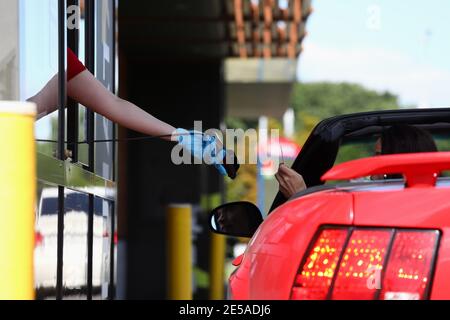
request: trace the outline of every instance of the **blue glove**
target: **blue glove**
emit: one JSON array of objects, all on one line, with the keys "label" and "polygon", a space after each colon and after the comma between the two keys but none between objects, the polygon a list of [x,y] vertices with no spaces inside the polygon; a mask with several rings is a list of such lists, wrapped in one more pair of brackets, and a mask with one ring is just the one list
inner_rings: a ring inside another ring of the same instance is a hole
[{"label": "blue glove", "polygon": [[219,150],[220,147],[218,146],[216,137],[207,135],[201,132],[192,130],[190,131],[180,128],[175,131],[175,135],[177,135],[177,140],[179,144],[195,158],[201,161],[205,161],[209,164],[213,164],[220,173],[226,177],[227,173],[223,165],[223,161],[226,154],[225,150],[223,148]]},{"label": "blue glove", "polygon": [[226,156],[226,150],[217,145],[217,138],[214,136],[204,135],[203,142],[203,149],[204,147],[203,156],[206,162],[215,165],[215,167],[222,175],[227,176],[227,172],[224,166],[223,167],[223,162]]}]

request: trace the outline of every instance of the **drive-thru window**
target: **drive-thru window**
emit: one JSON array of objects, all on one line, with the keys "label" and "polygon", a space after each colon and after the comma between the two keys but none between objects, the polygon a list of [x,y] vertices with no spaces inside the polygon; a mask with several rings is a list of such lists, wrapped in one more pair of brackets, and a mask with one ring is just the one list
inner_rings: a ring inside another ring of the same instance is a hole
[{"label": "drive-thru window", "polygon": [[65,72],[67,47],[71,49],[94,75],[111,91],[115,92],[115,32],[116,0],[110,0],[12,0],[2,2],[0,10],[0,27],[5,30],[8,38],[0,42],[0,100],[25,100],[37,93],[55,74],[59,74],[58,98],[59,110],[40,119],[35,125],[35,134],[37,141],[37,192],[35,230],[34,277],[37,299],[111,299],[115,296],[116,254],[115,156],[116,150],[113,142],[93,143],[94,140],[110,140],[115,138],[115,125],[105,118],[70,100],[66,102],[66,85]]}]

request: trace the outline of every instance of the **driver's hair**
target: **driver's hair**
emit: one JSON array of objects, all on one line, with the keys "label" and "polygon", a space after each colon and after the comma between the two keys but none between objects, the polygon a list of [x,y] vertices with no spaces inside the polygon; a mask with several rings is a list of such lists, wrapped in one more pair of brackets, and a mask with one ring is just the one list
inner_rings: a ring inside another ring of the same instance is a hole
[{"label": "driver's hair", "polygon": [[436,152],[437,148],[434,140],[430,133],[423,129],[410,125],[400,124],[402,125],[394,125],[383,131],[381,135],[381,154],[387,155],[388,154],[410,153],[431,152]]}]

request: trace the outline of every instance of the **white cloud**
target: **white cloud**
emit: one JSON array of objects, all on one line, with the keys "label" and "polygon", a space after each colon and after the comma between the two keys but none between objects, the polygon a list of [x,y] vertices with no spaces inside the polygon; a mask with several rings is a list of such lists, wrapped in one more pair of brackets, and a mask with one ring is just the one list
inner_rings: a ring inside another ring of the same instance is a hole
[{"label": "white cloud", "polygon": [[398,95],[402,104],[412,104],[420,106],[437,106],[450,105],[450,72],[416,61],[409,56],[399,52],[378,48],[329,48],[320,46],[307,42],[300,58],[298,74],[300,80],[305,82],[316,81],[343,81],[359,83],[371,89],[382,91],[387,90]]}]

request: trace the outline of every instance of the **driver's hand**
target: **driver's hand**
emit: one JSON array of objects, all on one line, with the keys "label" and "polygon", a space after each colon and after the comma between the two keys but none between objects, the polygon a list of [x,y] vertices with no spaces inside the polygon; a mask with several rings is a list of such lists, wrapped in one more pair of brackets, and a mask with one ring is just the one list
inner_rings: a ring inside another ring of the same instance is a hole
[{"label": "driver's hand", "polygon": [[302,176],[300,174],[283,164],[281,164],[278,171],[275,176],[279,184],[279,189],[282,194],[288,199],[297,193],[306,189],[307,187]]}]

